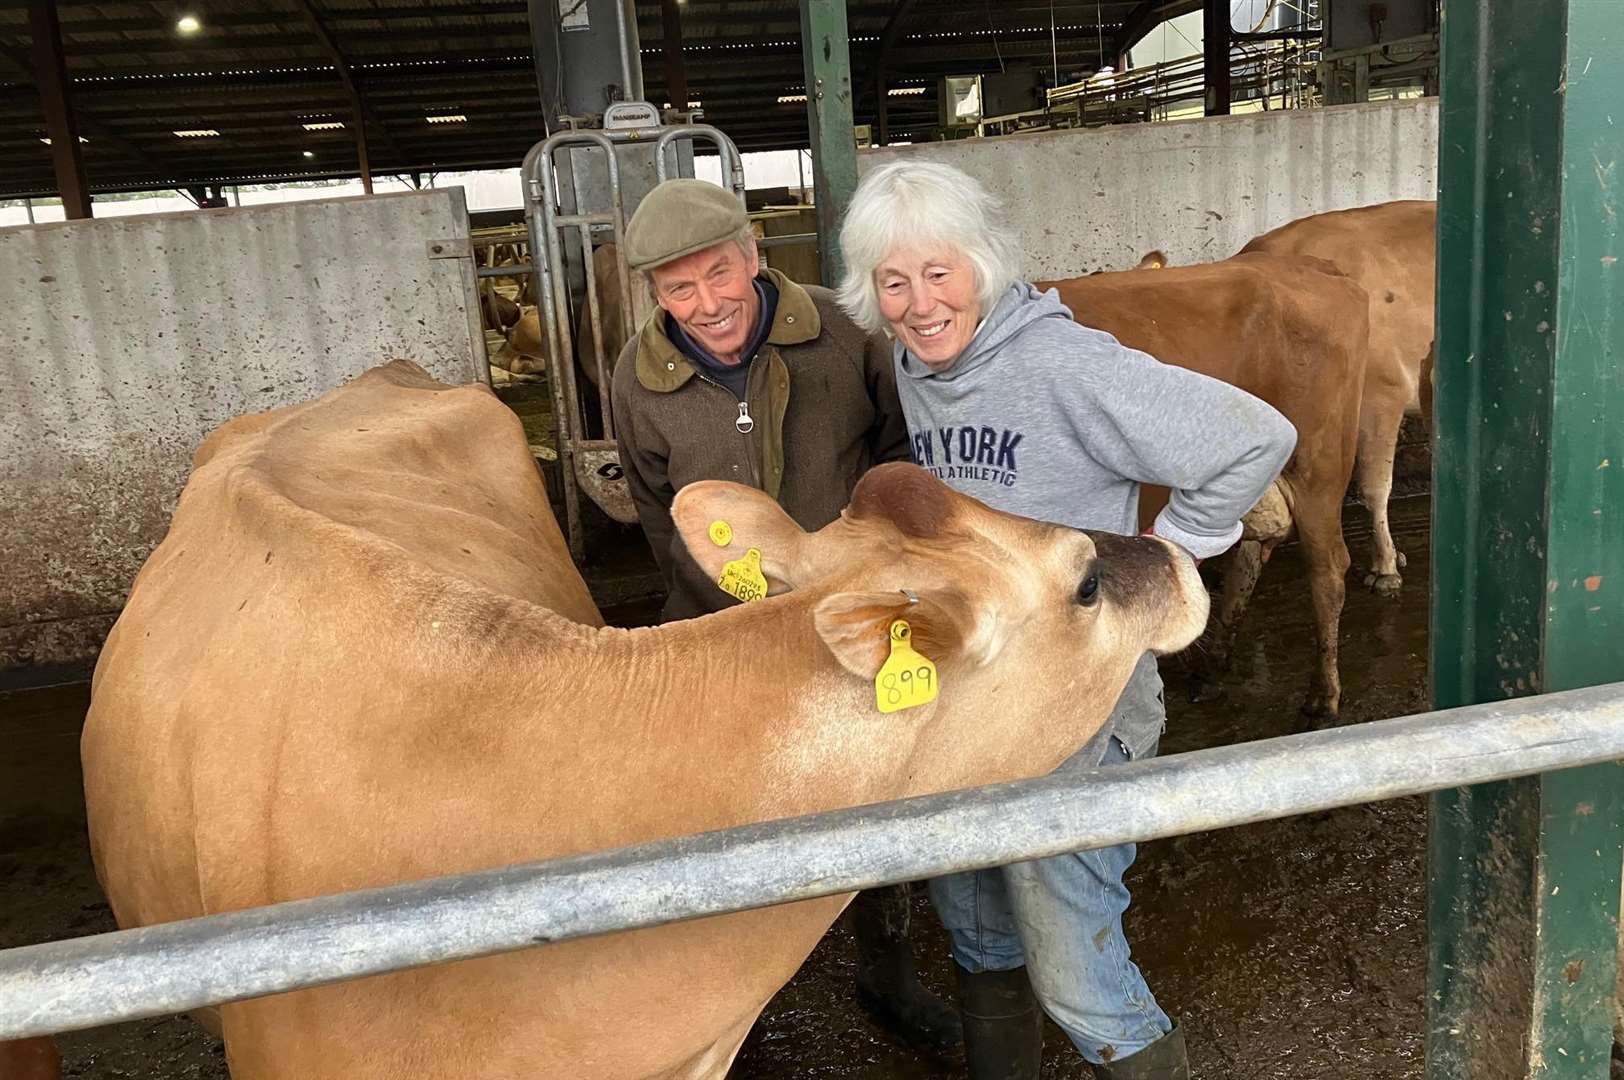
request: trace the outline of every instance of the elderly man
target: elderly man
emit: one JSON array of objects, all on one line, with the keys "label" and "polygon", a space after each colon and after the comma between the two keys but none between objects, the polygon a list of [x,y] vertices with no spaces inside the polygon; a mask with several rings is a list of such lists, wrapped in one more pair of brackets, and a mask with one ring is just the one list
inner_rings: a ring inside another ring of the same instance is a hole
[{"label": "elderly man", "polygon": [[[688,483],[709,479],[734,480],[767,491],[803,529],[819,529],[839,516],[861,474],[877,463],[908,458],[907,434],[897,396],[888,342],[859,330],[826,289],[800,285],[762,265],[744,208],[733,194],[709,182],[681,178],[659,184],[640,204],[624,234],[628,264],[647,280],[659,308],[629,341],[616,362],[611,398],[622,466],[667,589],[664,621],[698,616],[738,603],[698,569],[674,529],[669,512],[676,492]],[[944,1053],[961,1041],[955,1012],[923,990],[917,980],[908,933],[908,891],[898,887],[862,892],[853,905],[853,926],[859,950],[858,999],[875,1019],[918,1046]]]}]

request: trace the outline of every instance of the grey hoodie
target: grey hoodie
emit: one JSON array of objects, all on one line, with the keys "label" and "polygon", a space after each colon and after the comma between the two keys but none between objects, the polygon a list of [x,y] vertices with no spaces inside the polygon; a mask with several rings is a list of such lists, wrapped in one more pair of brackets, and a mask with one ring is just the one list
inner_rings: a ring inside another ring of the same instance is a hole
[{"label": "grey hoodie", "polygon": [[[1140,485],[1156,484],[1171,488],[1170,502],[1156,519],[1154,531],[1201,559],[1223,553],[1240,537],[1240,521],[1286,464],[1296,444],[1296,429],[1271,406],[1237,388],[1123,346],[1110,334],[1077,324],[1054,291],[1042,292],[1022,281],[1006,290],[955,364],[936,374],[895,342],[897,389],[911,436],[912,458],[952,487],[1003,511],[1077,528],[1136,534]],[[1134,755],[1148,749],[1161,729],[1160,704],[1150,713],[1154,661],[1137,673],[1117,711],[1117,735]]]}]

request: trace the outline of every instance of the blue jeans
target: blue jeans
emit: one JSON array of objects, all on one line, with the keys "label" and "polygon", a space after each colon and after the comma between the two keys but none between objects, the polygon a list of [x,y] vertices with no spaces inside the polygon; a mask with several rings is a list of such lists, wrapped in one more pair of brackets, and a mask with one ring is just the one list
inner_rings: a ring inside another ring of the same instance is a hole
[{"label": "blue jeans", "polygon": [[[929,883],[930,898],[950,935],[954,960],[968,972],[1003,971],[1026,965],[1033,988],[1046,1013],[1062,1028],[1086,1060],[1097,1065],[1132,1055],[1160,1038],[1173,1027],[1133,962],[1122,928],[1122,916],[1131,899],[1122,877],[1136,856],[1136,845],[1127,844],[936,878]],[[1113,735],[1097,762],[1098,746],[1084,748],[1057,772],[1123,764],[1129,759],[1124,745]],[[1143,757],[1156,753],[1153,742]]]}]

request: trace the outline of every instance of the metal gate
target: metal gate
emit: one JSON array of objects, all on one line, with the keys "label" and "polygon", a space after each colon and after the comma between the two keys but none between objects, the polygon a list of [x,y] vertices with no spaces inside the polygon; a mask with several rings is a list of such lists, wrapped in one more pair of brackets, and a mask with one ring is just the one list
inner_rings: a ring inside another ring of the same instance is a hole
[{"label": "metal gate", "polygon": [[[657,111],[644,102],[613,105],[605,114],[603,129],[571,128],[554,133],[529,151],[521,167],[526,219],[530,235],[531,266],[549,351],[549,382],[554,408],[567,541],[577,561],[585,553],[580,498],[582,491],[614,519],[628,523],[636,520],[618,451],[609,393],[612,358],[605,355],[603,301],[593,271],[593,233],[608,232],[616,252],[614,285],[619,289],[621,327],[628,339],[635,331],[637,299],[624,251],[624,234],[628,213],[624,175],[628,147],[651,145],[655,184],[677,175],[679,141],[708,140],[717,148],[726,185],[744,202],[745,188],[741,157],[733,142],[717,128],[702,124],[662,125]],[[580,204],[591,200],[581,184],[560,181],[571,156],[594,149],[601,151],[607,169],[606,208],[592,209]],[[591,432],[576,374],[576,363],[591,364],[597,387],[598,434]],[[570,234],[576,237],[584,280],[581,303],[571,305],[570,270]],[[593,356],[578,356],[572,312],[589,320]]]}]

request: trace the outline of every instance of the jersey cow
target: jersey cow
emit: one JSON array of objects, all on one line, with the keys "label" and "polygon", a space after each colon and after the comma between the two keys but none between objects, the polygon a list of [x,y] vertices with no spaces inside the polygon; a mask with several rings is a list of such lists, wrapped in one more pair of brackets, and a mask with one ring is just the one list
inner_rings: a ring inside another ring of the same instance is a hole
[{"label": "jersey cow", "polygon": [[1404,558],[1392,540],[1388,512],[1399,431],[1406,412],[1431,414],[1430,355],[1434,345],[1434,314],[1436,263],[1436,202],[1419,200],[1393,202],[1311,216],[1290,223],[1251,241],[1242,251],[1313,256],[1329,261],[1360,284],[1369,296],[1369,341],[1359,418],[1357,489],[1372,517],[1372,565],[1366,584],[1382,595],[1396,595],[1401,587]]},{"label": "jersey cow", "polygon": [[[1246,532],[1225,567],[1222,592],[1197,683],[1224,670],[1236,624],[1270,551],[1294,526],[1303,546],[1315,616],[1319,655],[1302,711],[1312,717],[1334,716],[1339,708],[1338,631],[1348,559],[1339,510],[1352,472],[1368,319],[1365,296],[1359,286],[1328,263],[1310,258],[1247,254],[1217,263],[1158,270],[1148,260],[1137,269],[1040,284],[1057,289],[1078,322],[1113,334],[1119,341],[1164,361],[1221,379],[1270,403],[1298,428],[1297,448],[1282,474],[1245,522]],[[1141,516],[1151,516],[1159,507],[1148,492]]]},{"label": "jersey cow", "polygon": [[[120,926],[137,926],[1044,773],[1098,731],[1141,652],[1182,649],[1204,626],[1208,600],[1189,559],[1164,541],[1083,533],[996,513],[904,463],[872,469],[839,519],[813,534],[802,531],[761,491],[713,481],[684,488],[672,511],[687,543],[710,573],[758,548],[770,596],[702,619],[635,631],[604,627],[567,553],[517,420],[483,387],[450,388],[397,361],[307,404],[228,422],[202,445],[167,536],[143,569],[98,664],[82,747],[93,859]],[[236,1080],[379,1080],[409,1077],[721,1078],[762,1006],[798,967],[850,897],[837,896],[229,1004],[219,1014]],[[876,710],[876,681],[897,618],[939,670],[936,701],[889,715]]]}]

